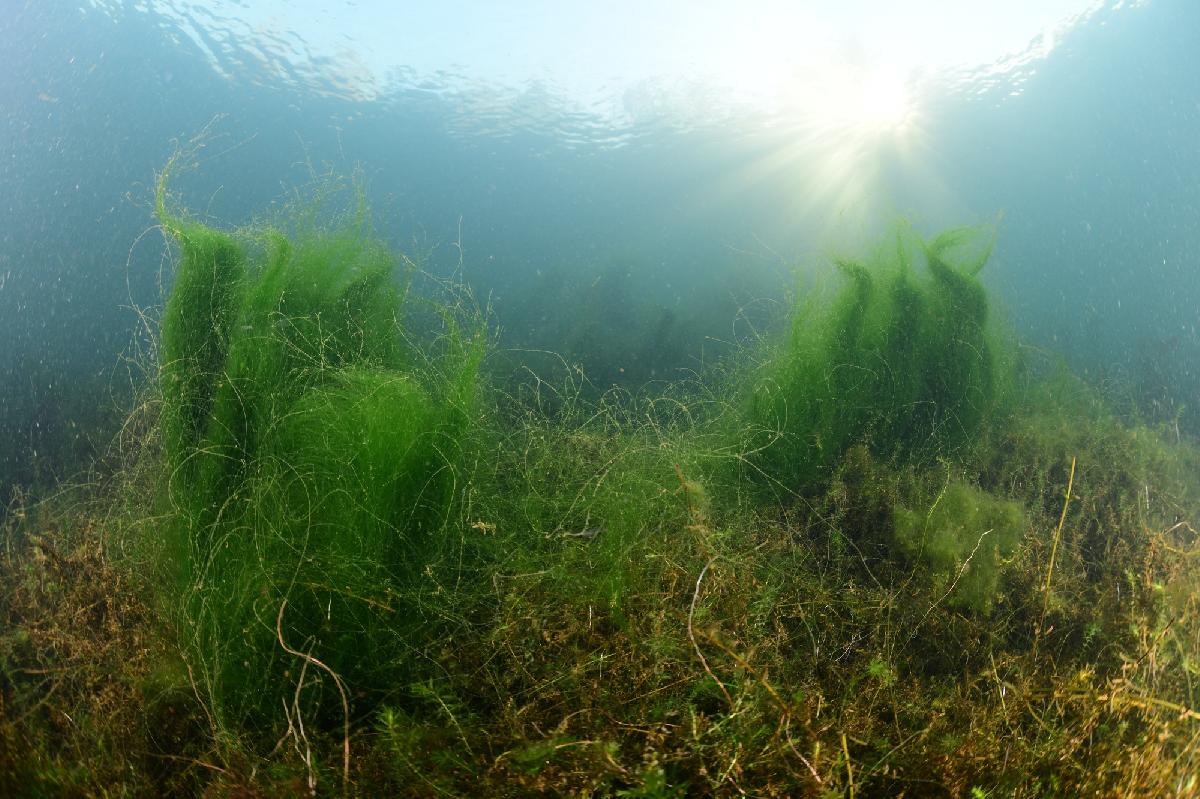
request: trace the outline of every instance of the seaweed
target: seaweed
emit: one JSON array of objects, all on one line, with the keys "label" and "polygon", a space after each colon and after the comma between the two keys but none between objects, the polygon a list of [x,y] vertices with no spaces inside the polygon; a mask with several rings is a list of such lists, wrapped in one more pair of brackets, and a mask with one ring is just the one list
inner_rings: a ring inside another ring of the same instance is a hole
[{"label": "seaweed", "polygon": [[282,221],[225,233],[166,211],[164,178],[159,187],[160,220],[179,246],[179,272],[164,314],[159,378],[127,421],[108,477],[39,503],[19,493],[0,530],[0,792],[42,795],[366,795],[813,796],[846,795],[1197,795],[1200,547],[1200,449],[1172,426],[1151,427],[1119,417],[1096,390],[1067,372],[1017,362],[977,277],[991,246],[979,230],[952,231],[925,242],[903,232],[866,260],[837,260],[834,292],[801,296],[785,339],[761,359],[746,357],[657,392],[592,394],[571,364],[561,385],[541,375],[504,395],[483,373],[489,335],[451,287],[415,291],[415,267],[371,237],[361,206],[323,226],[311,208],[291,209]]},{"label": "seaweed", "polygon": [[[298,692],[296,674],[317,661],[358,688],[361,698],[390,690],[404,669],[415,614],[404,599],[418,574],[439,556],[439,532],[448,514],[483,341],[476,329],[450,325],[441,357],[423,355],[404,328],[405,296],[414,266],[374,238],[360,213],[326,228],[304,223],[289,231],[269,226],[228,234],[170,212],[165,203],[169,167],[158,180],[157,206],[160,222],[180,246],[179,270],[163,315],[160,384],[169,509],[173,517],[162,553],[173,579],[166,594],[176,608],[194,665],[222,724],[230,727],[270,718]],[[303,659],[288,652],[288,640],[305,650]]]},{"label": "seaweed", "polygon": [[[796,491],[826,479],[846,449],[861,442],[881,457],[926,463],[966,448],[1004,400],[1005,367],[1012,359],[996,353],[1003,345],[988,327],[988,296],[976,277],[990,253],[990,244],[971,252],[986,230],[966,228],[945,232],[926,244],[907,231],[897,232],[895,249],[882,248],[866,263],[843,259],[835,261],[842,283],[828,302],[816,291],[800,297],[793,308],[791,334],[761,372],[749,399],[749,415],[759,429],[751,448],[758,452],[755,465],[766,477]],[[928,273],[922,280],[911,265],[911,250],[921,252]]]}]

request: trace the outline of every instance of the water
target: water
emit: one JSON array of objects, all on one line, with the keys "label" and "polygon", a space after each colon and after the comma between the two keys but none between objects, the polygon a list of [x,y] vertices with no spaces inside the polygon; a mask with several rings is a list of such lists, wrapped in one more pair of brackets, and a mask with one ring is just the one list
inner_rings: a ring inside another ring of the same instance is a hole
[{"label": "water", "polygon": [[[1015,0],[987,5],[921,0],[547,3],[210,0],[0,0],[0,752],[0,795],[585,795],[591,796],[1199,795],[1200,622],[1199,377],[1200,6],[1190,0]],[[359,187],[374,224],[303,225],[298,215],[358,208]],[[426,271],[408,272],[391,251],[407,252]]]},{"label": "water", "polygon": [[[999,21],[1021,16],[984,9],[962,18],[883,17],[867,3],[825,20],[765,6],[757,15],[663,7],[658,11],[568,12],[525,5],[503,15],[486,4],[403,13],[359,3],[332,3],[300,14],[266,4],[22,2],[5,8],[0,35],[7,70],[0,84],[0,183],[5,190],[0,259],[0,484],[27,483],[79,469],[91,451],[90,434],[111,428],[139,318],[132,309],[159,305],[171,279],[151,211],[153,177],[180,145],[207,131],[198,166],[173,186],[191,208],[222,224],[242,224],[318,174],[361,171],[381,232],[436,273],[460,272],[491,303],[507,346],[568,350],[601,386],[674,377],[773,319],[785,294],[833,253],[862,251],[901,216],[927,235],[949,225],[999,220],[998,248],[983,276],[1026,345],[1059,354],[1093,382],[1114,386],[1146,416],[1196,433],[1200,231],[1200,66],[1194,51],[1200,9],[1184,0],[1154,0],[1064,10],[1028,28]],[[811,59],[788,48],[825,42]],[[959,25],[940,39],[924,31]]]}]

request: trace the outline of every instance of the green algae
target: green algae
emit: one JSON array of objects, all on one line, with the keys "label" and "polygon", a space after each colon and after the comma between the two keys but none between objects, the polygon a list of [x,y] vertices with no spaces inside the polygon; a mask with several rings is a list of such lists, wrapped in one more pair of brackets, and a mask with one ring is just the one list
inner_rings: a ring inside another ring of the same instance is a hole
[{"label": "green algae", "polygon": [[894,246],[881,248],[868,262],[839,259],[835,263],[842,280],[831,299],[818,290],[801,296],[794,307],[789,337],[763,369],[751,396],[749,416],[760,429],[754,445],[762,471],[794,490],[826,478],[843,453],[855,443],[864,443],[879,457],[927,463],[968,446],[1003,399],[1007,359],[989,325],[987,296],[977,277],[992,250],[983,230],[966,228],[948,231],[925,243],[908,230],[897,233]]},{"label": "green algae", "polygon": [[156,205],[161,223],[180,246],[179,272],[163,313],[161,385],[164,453],[168,472],[167,499],[174,518],[163,550],[173,576],[171,591],[193,663],[221,724],[235,726],[271,717],[297,691],[296,677],[313,657],[365,695],[388,690],[405,668],[414,613],[404,598],[444,545],[438,534],[449,512],[484,339],[474,322],[448,324],[437,355],[423,353],[403,324],[407,290],[414,266],[374,237],[361,213],[323,228],[308,221],[286,230],[269,226],[228,234],[173,213],[165,206],[167,171],[159,180]]},{"label": "green algae", "polygon": [[911,509],[898,504],[894,509],[894,541],[901,553],[931,569],[933,585],[943,586],[950,605],[981,614],[987,614],[993,606],[999,585],[1001,568],[1012,558],[1025,527],[1024,513],[1019,503],[995,497],[971,485],[955,482],[948,485],[928,508]]},{"label": "green algae", "polygon": [[[837,262],[837,287],[797,302],[789,334],[745,388],[737,368],[653,395],[607,395],[595,401],[564,385],[551,403],[479,390],[484,341],[475,318],[408,289],[413,266],[374,239],[359,210],[322,227],[312,213],[228,233],[169,212],[160,183],[159,219],[179,245],[179,271],[164,313],[159,386],[162,494],[154,508],[130,499],[136,536],[162,541],[166,600],[184,653],[166,688],[170,707],[153,718],[185,717],[181,742],[159,743],[123,711],[132,752],[162,746],[155,764],[197,794],[282,795],[302,790],[368,795],[729,795],[895,795],[906,792],[1110,793],[1133,784],[1161,796],[1170,765],[1193,768],[1196,642],[1195,447],[1114,418],[1077,383],[1014,377],[978,275],[991,245],[981,231],[952,231],[925,243],[904,232],[868,260]],[[0,636],[0,677],[25,686],[17,725],[0,716],[0,735],[45,723],[43,741],[85,740],[78,706],[33,690],[26,643]],[[33,552],[20,567],[0,571],[7,586],[70,585],[58,564],[102,552],[92,544]],[[1080,463],[1052,581],[1045,567],[1073,457]],[[2,593],[23,618],[38,618],[34,589]],[[131,758],[120,772],[151,782],[150,769]],[[38,622],[31,635],[58,648],[57,630]],[[48,743],[33,769],[65,762]],[[59,625],[91,618],[68,604]],[[118,680],[134,685],[129,666],[117,663]],[[790,491],[763,492],[763,476]]]}]

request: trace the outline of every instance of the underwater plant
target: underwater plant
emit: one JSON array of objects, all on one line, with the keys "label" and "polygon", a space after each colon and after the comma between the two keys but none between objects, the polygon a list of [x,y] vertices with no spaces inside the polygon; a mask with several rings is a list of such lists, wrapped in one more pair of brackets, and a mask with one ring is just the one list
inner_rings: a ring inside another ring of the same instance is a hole
[{"label": "underwater plant", "polygon": [[[164,178],[159,187],[159,217],[179,246],[179,270],[163,316],[160,379],[128,421],[109,476],[42,501],[18,496],[0,531],[0,795],[329,795],[398,796],[1197,795],[1200,587],[1200,450],[1172,427],[1128,423],[1078,377],[1026,368],[1010,389],[1006,349],[989,329],[974,232],[839,265],[838,292],[808,295],[749,403],[738,364],[656,394],[609,393],[589,401],[574,368],[561,388],[543,379],[513,395],[478,391],[484,342],[476,318],[406,288],[415,267],[374,240],[357,214],[321,227],[302,213],[277,224],[224,233],[166,210]],[[804,495],[769,495],[735,466],[746,463]],[[147,545],[166,574],[145,574]],[[161,640],[165,607],[176,638]],[[156,596],[146,577],[167,577]]]},{"label": "underwater plant", "polygon": [[171,576],[168,584],[188,653],[220,724],[229,726],[299,710],[301,688],[331,674],[336,686],[324,686],[331,713],[346,683],[362,698],[391,690],[413,647],[411,635],[426,622],[405,602],[414,580],[437,559],[442,545],[438,535],[448,515],[485,340],[477,320],[462,326],[444,311],[445,331],[437,346],[423,350],[404,325],[408,286],[416,266],[372,236],[361,202],[350,216],[326,227],[304,219],[288,228],[268,226],[235,233],[222,232],[167,209],[168,164],[157,185],[157,215],[181,251],[177,274],[163,313],[160,386],[169,525],[162,552]]},{"label": "underwater plant", "polygon": [[966,483],[954,482],[946,486],[928,509],[913,510],[899,505],[893,509],[894,545],[909,558],[925,563],[933,574],[935,587],[944,587],[950,605],[984,615],[992,608],[1000,581],[1000,566],[1013,555],[1024,529],[1025,517],[1018,503],[996,497]]},{"label": "underwater plant", "polygon": [[[793,308],[790,334],[783,346],[766,363],[751,394],[749,414],[758,431],[751,450],[757,452],[756,466],[763,474],[793,490],[826,478],[848,447],[864,442],[877,457],[926,463],[970,443],[1003,398],[1003,376],[996,338],[988,328],[988,297],[977,277],[993,247],[980,228],[961,228],[944,232],[926,243],[905,230],[897,234],[894,248],[881,249],[867,262],[839,259],[834,262],[843,280],[830,300],[817,290],[800,297]],[[919,275],[913,261],[917,253],[927,268]]]}]

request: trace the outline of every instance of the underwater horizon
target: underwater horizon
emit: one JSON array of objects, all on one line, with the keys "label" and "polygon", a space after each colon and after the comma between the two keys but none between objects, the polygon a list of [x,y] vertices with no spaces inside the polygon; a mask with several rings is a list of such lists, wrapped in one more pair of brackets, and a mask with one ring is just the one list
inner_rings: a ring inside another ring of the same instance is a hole
[{"label": "underwater horizon", "polygon": [[1182,0],[847,4],[442,4],[21,0],[1,18],[0,178],[7,189],[0,248],[0,620],[0,790],[40,795],[935,795],[941,796],[1200,795],[1200,542],[1200,55],[1200,6]]}]

